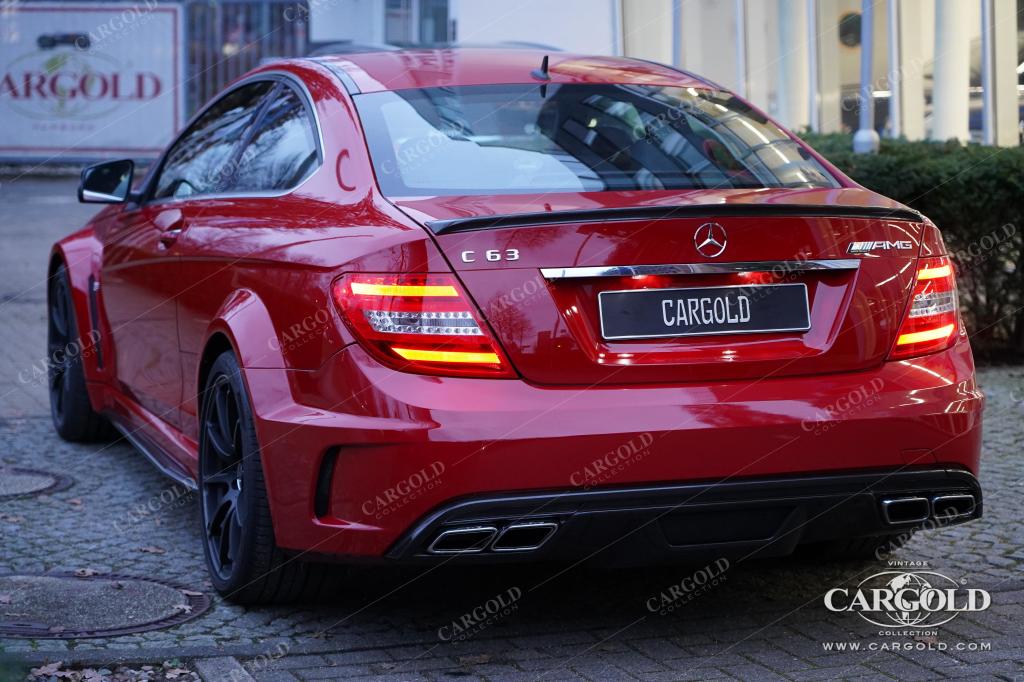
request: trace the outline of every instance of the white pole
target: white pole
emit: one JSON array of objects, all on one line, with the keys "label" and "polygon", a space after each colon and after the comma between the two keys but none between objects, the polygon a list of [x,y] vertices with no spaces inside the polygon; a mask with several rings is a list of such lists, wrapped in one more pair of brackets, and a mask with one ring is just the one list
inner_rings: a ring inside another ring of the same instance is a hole
[{"label": "white pole", "polygon": [[994,124],[995,104],[995,88],[992,32],[993,20],[993,9],[991,0],[981,0],[981,41],[982,63],[983,111],[982,117],[983,133],[983,141],[985,145],[995,145],[995,128]]},{"label": "white pole", "polygon": [[970,24],[972,3],[968,3],[963,0],[936,0],[935,27],[935,57],[933,102],[934,112],[932,139],[943,141],[953,138],[966,142],[969,138],[969,40],[967,32]]},{"label": "white pole", "polygon": [[853,138],[853,149],[855,153],[877,153],[880,145],[879,135],[874,129],[874,106],[872,76],[873,52],[873,30],[874,26],[873,9],[873,0],[862,0],[861,26],[860,92],[859,128]]},{"label": "white pole", "polygon": [[888,0],[887,10],[888,26],[888,45],[890,69],[889,74],[889,133],[892,138],[898,138],[902,136],[902,89],[899,84],[902,79],[902,58],[900,37],[902,28],[901,23],[901,15],[898,0]]},{"label": "white pole", "polygon": [[623,31],[623,0],[611,0],[611,53],[616,56],[622,56],[624,48]]},{"label": "white pole", "polygon": [[673,65],[678,68],[683,68],[682,28],[682,0],[672,0],[672,53]]},{"label": "white pole", "polygon": [[735,17],[736,77],[738,92],[742,97],[748,97],[747,33],[747,9],[745,0],[735,0]]},{"label": "white pole", "polygon": [[819,99],[820,88],[819,71],[817,0],[806,0],[807,21],[808,59],[808,88],[809,126],[812,131],[817,133],[821,131],[821,125]]}]

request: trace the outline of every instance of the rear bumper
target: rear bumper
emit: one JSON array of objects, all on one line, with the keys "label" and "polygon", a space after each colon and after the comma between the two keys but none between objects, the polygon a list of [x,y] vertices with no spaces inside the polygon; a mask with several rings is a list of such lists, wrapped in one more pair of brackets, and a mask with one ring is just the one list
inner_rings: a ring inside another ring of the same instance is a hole
[{"label": "rear bumper", "polygon": [[[495,529],[494,538],[488,543],[463,540],[458,561],[489,562],[540,560],[596,559],[618,564],[717,556],[777,556],[790,554],[798,544],[905,532],[926,527],[943,527],[976,519],[982,515],[982,494],[976,478],[963,470],[921,469],[753,479],[694,484],[478,497],[450,503],[421,519],[387,551],[388,559],[406,561],[451,561],[456,550],[441,550],[438,539],[451,538],[450,533],[476,529]],[[516,548],[503,532],[508,526],[534,528],[543,525],[546,530]],[[915,504],[893,514],[889,503],[908,504],[919,499],[922,519]],[[962,499],[955,512],[943,502]]]},{"label": "rear bumper", "polygon": [[[686,494],[679,486],[704,485],[709,491],[749,481],[826,477],[861,472],[950,471],[978,475],[983,397],[975,384],[969,346],[963,342],[948,351],[863,372],[736,382],[658,386],[537,387],[522,381],[432,377],[394,372],[381,366],[356,346],[349,346],[317,372],[245,369],[253,401],[277,542],[286,549],[355,558],[410,559],[422,549],[409,539],[442,511],[456,509],[461,501],[570,493],[571,500],[597,499],[608,490],[657,490],[654,496]],[[849,535],[875,533],[864,501],[855,530],[837,516],[831,525]],[[816,525],[772,544],[813,541],[823,533]],[[800,503],[787,523],[813,516],[814,505]],[[567,530],[564,552],[573,553],[591,541],[582,536],[572,542]],[[595,515],[572,513],[572,527]],[[731,495],[756,489],[739,485]],[[617,515],[604,517],[600,524],[612,524]]]}]

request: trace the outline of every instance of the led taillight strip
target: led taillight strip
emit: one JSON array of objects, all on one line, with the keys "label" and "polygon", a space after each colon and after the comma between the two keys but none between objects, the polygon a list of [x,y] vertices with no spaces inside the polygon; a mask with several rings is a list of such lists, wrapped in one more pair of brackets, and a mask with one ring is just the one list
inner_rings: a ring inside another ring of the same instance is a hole
[{"label": "led taillight strip", "polygon": [[955,328],[955,324],[950,324],[932,329],[916,332],[901,334],[897,341],[897,345],[907,345],[947,338],[952,334]]},{"label": "led taillight strip", "polygon": [[935,279],[951,277],[952,273],[952,268],[948,263],[937,267],[924,267],[919,270],[917,276],[918,281],[925,281]]},{"label": "led taillight strip", "polygon": [[511,378],[516,375],[475,305],[452,274],[396,274],[352,273],[341,277],[332,284],[333,294],[351,330],[361,345],[385,365],[401,371],[457,376]]},{"label": "led taillight strip", "polygon": [[916,274],[911,304],[902,321],[890,359],[905,359],[946,349],[954,343],[957,329],[957,304],[956,285],[953,267],[948,256],[923,258]]},{"label": "led taillight strip", "polygon": [[496,353],[490,352],[439,351],[435,350],[414,349],[392,346],[393,351],[406,360],[466,364],[482,364],[501,365],[500,357]]},{"label": "led taillight strip", "polygon": [[353,294],[363,296],[410,297],[424,298],[429,297],[460,297],[458,292],[452,285],[419,285],[385,284],[352,281],[351,290]]}]

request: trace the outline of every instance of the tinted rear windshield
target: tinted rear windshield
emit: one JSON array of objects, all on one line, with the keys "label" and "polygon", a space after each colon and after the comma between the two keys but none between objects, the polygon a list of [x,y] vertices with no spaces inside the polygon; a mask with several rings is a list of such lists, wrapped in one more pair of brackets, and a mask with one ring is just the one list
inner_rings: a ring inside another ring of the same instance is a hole
[{"label": "tinted rear windshield", "polygon": [[829,188],[839,186],[834,177],[781,129],[726,92],[690,88],[635,85],[550,84],[545,90],[535,85],[497,85],[427,88],[363,94],[354,97],[366,132],[378,181],[385,195],[406,196],[715,188]]}]

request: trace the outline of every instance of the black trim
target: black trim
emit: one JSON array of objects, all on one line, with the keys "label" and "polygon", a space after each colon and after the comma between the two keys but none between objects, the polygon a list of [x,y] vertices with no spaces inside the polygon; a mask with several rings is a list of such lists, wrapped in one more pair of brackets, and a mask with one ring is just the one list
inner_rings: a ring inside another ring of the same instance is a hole
[{"label": "black trim", "polygon": [[[924,527],[927,522],[890,525],[881,516],[881,499],[909,495],[931,496],[956,492],[973,494],[978,504],[973,514],[942,524],[948,525],[982,517],[982,490],[973,475],[960,469],[915,469],[732,480],[609,489],[553,491],[471,497],[448,503],[422,517],[385,554],[391,560],[422,562],[453,560],[483,562],[538,560],[576,560],[602,552],[608,561],[645,563],[668,558],[692,558],[714,552],[721,556],[732,552],[787,555],[800,544],[829,540],[888,535]],[[553,537],[538,551],[509,554],[486,552],[477,554],[436,556],[426,550],[441,530],[485,523],[497,527],[523,521],[553,521],[560,525]]]},{"label": "black trim", "polygon": [[[313,131],[318,153],[319,166],[312,173],[324,165],[326,151],[321,144],[322,131],[318,125],[316,116],[314,112],[315,104],[307,86],[303,80],[290,72],[280,71],[268,71],[254,74],[217,93],[188,120],[183,128],[165,148],[154,164],[150,168],[138,192],[129,198],[134,210],[145,205],[184,201],[219,195],[221,193],[200,194],[185,198],[166,197],[158,199],[152,197],[155,188],[169,153],[191,130],[194,124],[212,107],[232,92],[257,82],[265,81],[272,84],[257,108],[253,119],[242,135],[242,142],[232,155],[232,159],[239,154],[255,129],[256,120],[261,118],[272,100],[271,96],[281,84],[289,85],[300,96]],[[241,193],[238,197],[259,196],[259,193]],[[280,194],[287,194],[291,190],[282,190]]]},{"label": "black trim", "polygon": [[427,221],[426,225],[436,234],[450,233],[497,228],[533,226],[585,222],[606,222],[650,219],[655,220],[674,218],[703,217],[710,218],[748,216],[843,217],[899,220],[922,222],[925,218],[917,211],[907,208],[894,208],[814,205],[767,204],[712,204],[700,205],[606,208],[511,214]]},{"label": "black trim", "polygon": [[339,80],[346,91],[349,95],[353,95],[362,93],[360,89],[352,77],[343,70],[328,62],[319,58],[310,58],[311,61],[329,70]]},{"label": "black trim", "polygon": [[96,334],[95,348],[96,352],[97,366],[100,370],[104,368],[104,359],[102,349],[102,332],[100,331],[98,313],[98,304],[96,292],[96,281],[94,275],[90,274],[87,285],[88,289],[87,293],[89,306],[89,315],[91,327]]},{"label": "black trim", "polygon": [[316,517],[322,518],[328,515],[330,511],[330,502],[334,473],[340,448],[334,447],[325,452],[320,465],[315,488],[314,511]]}]

